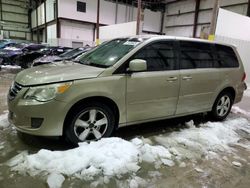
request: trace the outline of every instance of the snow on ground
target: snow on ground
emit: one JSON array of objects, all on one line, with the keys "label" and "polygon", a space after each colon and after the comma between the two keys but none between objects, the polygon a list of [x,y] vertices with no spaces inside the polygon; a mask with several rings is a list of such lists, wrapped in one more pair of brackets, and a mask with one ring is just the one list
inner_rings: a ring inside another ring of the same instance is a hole
[{"label": "snow on ground", "polygon": [[47,179],[47,184],[48,184],[50,188],[60,188],[62,185],[65,179],[63,175],[55,173],[53,173],[49,175]]},{"label": "snow on ground", "polygon": [[244,110],[237,106],[233,106],[231,111],[235,114],[241,114],[247,117],[250,117],[250,112]]},{"label": "snow on ground", "polygon": [[244,96],[249,97],[250,97],[250,83],[247,83],[247,88],[248,86],[247,90],[244,91]]},{"label": "snow on ground", "polygon": [[1,65],[1,68],[4,69],[21,69],[21,67],[16,65]]},{"label": "snow on ground", "polygon": [[[154,136],[152,140],[157,144],[153,145],[148,139],[140,138],[135,138],[129,141],[119,138],[104,138],[96,142],[82,143],[76,148],[64,151],[52,151],[43,149],[34,154],[29,154],[28,151],[24,151],[7,162],[11,169],[22,174],[28,174],[32,176],[43,174],[48,175],[47,183],[51,184],[51,177],[55,177],[56,182],[50,187],[57,187],[62,184],[65,176],[73,176],[82,179],[92,181],[93,186],[109,182],[109,178],[114,177],[120,178],[127,174],[135,174],[125,183],[131,187],[143,186],[148,182],[135,175],[141,167],[141,163],[148,163],[154,165],[156,170],[164,166],[169,167],[175,166],[177,163],[179,167],[186,167],[185,160],[194,160],[200,158],[208,159],[215,158],[220,159],[219,154],[229,154],[236,155],[234,145],[239,145],[248,149],[249,142],[241,143],[242,138],[238,132],[243,131],[249,135],[250,133],[250,123],[245,119],[241,117],[231,117],[223,122],[209,122],[202,124],[196,125],[191,121],[186,123],[186,127],[178,131],[163,134],[158,136]],[[196,172],[203,170],[197,167]],[[154,176],[162,175],[154,173],[151,174]],[[98,181],[95,177],[99,177]],[[241,166],[235,163],[235,165]]]},{"label": "snow on ground", "polygon": [[168,135],[155,136],[154,138],[157,143],[162,145],[166,147],[170,152],[176,155],[177,159],[192,159],[204,157],[208,159],[218,157],[217,153],[222,152],[233,153],[234,149],[230,146],[237,144],[241,138],[237,131],[241,130],[250,135],[250,123],[246,119],[237,117],[239,118],[231,118],[223,122],[208,122],[203,124],[199,124],[198,127],[194,126],[192,121],[186,124],[190,127],[188,129],[184,129],[178,132],[174,132]]},{"label": "snow on ground", "polygon": [[8,162],[8,165],[12,167],[12,170],[21,172],[22,173],[28,172],[32,177],[42,172],[63,174],[69,176],[73,175],[77,177],[89,180],[98,175],[102,175],[111,177],[114,176],[120,176],[129,173],[136,173],[140,168],[139,164],[143,161],[151,163],[158,163],[160,160],[163,164],[165,159],[171,160],[171,155],[166,148],[159,146],[152,146],[143,142],[143,140],[138,138],[128,141],[118,138],[112,137],[114,138],[104,138],[96,142],[86,143],[81,143],[78,148],[65,151],[51,151],[42,149],[37,154],[28,155],[28,152],[23,152]]},{"label": "snow on ground", "polygon": [[4,114],[0,115],[0,129],[1,129],[5,128],[9,126],[9,123],[7,117],[8,117],[8,113],[6,111]]}]

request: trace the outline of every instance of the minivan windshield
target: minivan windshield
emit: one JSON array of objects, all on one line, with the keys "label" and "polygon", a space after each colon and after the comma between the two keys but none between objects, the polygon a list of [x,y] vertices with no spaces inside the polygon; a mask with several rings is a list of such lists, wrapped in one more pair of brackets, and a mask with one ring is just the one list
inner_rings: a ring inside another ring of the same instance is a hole
[{"label": "minivan windshield", "polygon": [[80,58],[79,61],[81,64],[90,65],[98,67],[103,67],[103,68],[112,66],[113,65],[125,55],[130,51],[144,41],[142,39],[134,38],[133,39],[127,38],[121,38],[123,39],[118,39],[112,40],[101,45]]}]

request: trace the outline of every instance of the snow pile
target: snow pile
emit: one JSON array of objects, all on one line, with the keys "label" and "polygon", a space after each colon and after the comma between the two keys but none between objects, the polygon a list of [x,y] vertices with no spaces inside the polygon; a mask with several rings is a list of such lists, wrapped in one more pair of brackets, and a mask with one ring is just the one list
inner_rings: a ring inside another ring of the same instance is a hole
[{"label": "snow pile", "polygon": [[5,128],[9,126],[8,117],[8,113],[3,113],[5,114],[0,115],[0,129],[3,128]]},{"label": "snow pile", "polygon": [[49,175],[47,179],[47,184],[48,184],[50,188],[60,188],[62,185],[65,179],[63,175],[54,173],[53,173]]},{"label": "snow pile", "polygon": [[75,176],[86,180],[90,180],[97,175],[112,176],[120,176],[124,174],[136,172],[140,169],[139,163],[143,161],[153,163],[164,163],[165,159],[170,161],[171,155],[167,149],[161,146],[153,146],[143,143],[142,139],[134,138],[131,142],[118,138],[104,138],[96,142],[86,143],[81,143],[78,148],[65,151],[51,151],[42,149],[38,153],[30,155],[26,152],[21,153],[9,161],[8,165],[12,167],[12,170],[23,173],[28,172],[32,177],[40,173],[45,173],[49,174],[53,173],[62,174],[69,176]]},{"label": "snow pile", "polygon": [[178,152],[175,155],[177,159],[188,159],[201,158],[205,156],[207,158],[212,158],[217,157],[217,152],[226,152],[230,153],[233,152],[233,148],[229,146],[236,145],[240,141],[241,137],[237,132],[237,131],[241,130],[250,135],[250,124],[246,119],[242,118],[236,118],[234,119],[230,119],[223,122],[209,122],[199,125],[198,127],[192,126],[192,122],[188,122],[191,124],[190,128],[181,130],[180,132],[174,132],[168,135],[155,136],[155,141],[160,144],[164,146],[171,152],[173,150]]},{"label": "snow pile", "polygon": [[[11,167],[11,170],[16,171],[22,174],[27,174],[34,176],[42,174],[48,176],[47,181],[50,187],[59,187],[64,182],[64,176],[72,176],[86,180],[91,180],[93,187],[103,183],[108,183],[110,178],[114,176],[120,178],[127,174],[134,174],[126,183],[130,187],[144,186],[148,182],[136,176],[136,173],[140,168],[141,163],[149,163],[154,165],[156,170],[164,165],[172,167],[177,164],[182,168],[186,167],[185,159],[195,160],[202,158],[208,159],[215,158],[219,158],[219,153],[234,153],[234,144],[243,147],[249,145],[249,140],[242,144],[242,137],[239,132],[243,132],[248,135],[250,134],[250,124],[246,119],[239,117],[235,118],[230,118],[223,122],[209,122],[195,126],[193,121],[186,123],[187,128],[177,131],[153,137],[152,141],[142,138],[135,138],[130,141],[127,141],[120,138],[104,138],[96,142],[82,143],[76,148],[64,151],[52,151],[43,149],[34,154],[29,154],[25,151],[16,156],[6,163]],[[202,172],[202,169],[196,168],[196,172]],[[55,177],[55,182],[51,181],[51,177]],[[151,145],[155,142],[161,145]],[[160,176],[160,174],[155,175]]]},{"label": "snow pile", "polygon": [[236,114],[241,114],[245,116],[250,117],[250,112],[248,112],[236,106],[233,106],[231,111]]}]

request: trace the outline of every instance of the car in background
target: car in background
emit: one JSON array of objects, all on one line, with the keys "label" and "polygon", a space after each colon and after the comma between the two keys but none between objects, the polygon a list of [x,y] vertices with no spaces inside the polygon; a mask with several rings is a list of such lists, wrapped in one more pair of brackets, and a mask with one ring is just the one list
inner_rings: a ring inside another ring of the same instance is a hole
[{"label": "car in background", "polygon": [[72,50],[72,48],[67,47],[49,46],[48,47],[44,47],[40,49],[36,50],[30,50],[26,51],[16,58],[16,62],[15,63],[23,68],[27,68],[31,67],[32,64],[34,60],[40,57],[52,55],[56,55],[56,56],[64,53],[70,50]]},{"label": "car in background", "polygon": [[52,62],[56,62],[66,60],[72,60],[76,58],[86,52],[90,50],[92,48],[88,47],[86,48],[84,47],[79,47],[66,52],[62,54],[57,56],[57,55],[44,56],[40,58],[34,60],[32,66],[36,66],[44,64],[48,64]]},{"label": "car in background", "polygon": [[0,49],[2,49],[6,47],[10,46],[14,44],[15,44],[17,43],[12,40],[6,39],[2,39],[4,40],[0,40]]},{"label": "car in background", "polygon": [[27,53],[29,52],[38,50],[45,47],[46,46],[41,44],[27,43],[16,43],[18,44],[13,44],[8,46],[3,49],[0,50],[0,65],[17,65],[16,62],[16,61],[22,54]]}]

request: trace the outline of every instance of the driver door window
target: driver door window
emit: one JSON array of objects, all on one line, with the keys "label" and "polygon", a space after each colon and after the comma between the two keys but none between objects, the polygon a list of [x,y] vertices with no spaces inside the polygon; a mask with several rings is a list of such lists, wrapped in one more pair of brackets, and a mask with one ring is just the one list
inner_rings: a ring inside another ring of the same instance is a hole
[{"label": "driver door window", "polygon": [[138,52],[134,55],[133,59],[142,59],[147,61],[147,70],[150,71],[155,71],[172,70],[176,70],[176,60],[172,41],[169,41],[165,42],[159,42],[151,44],[145,47]]}]

